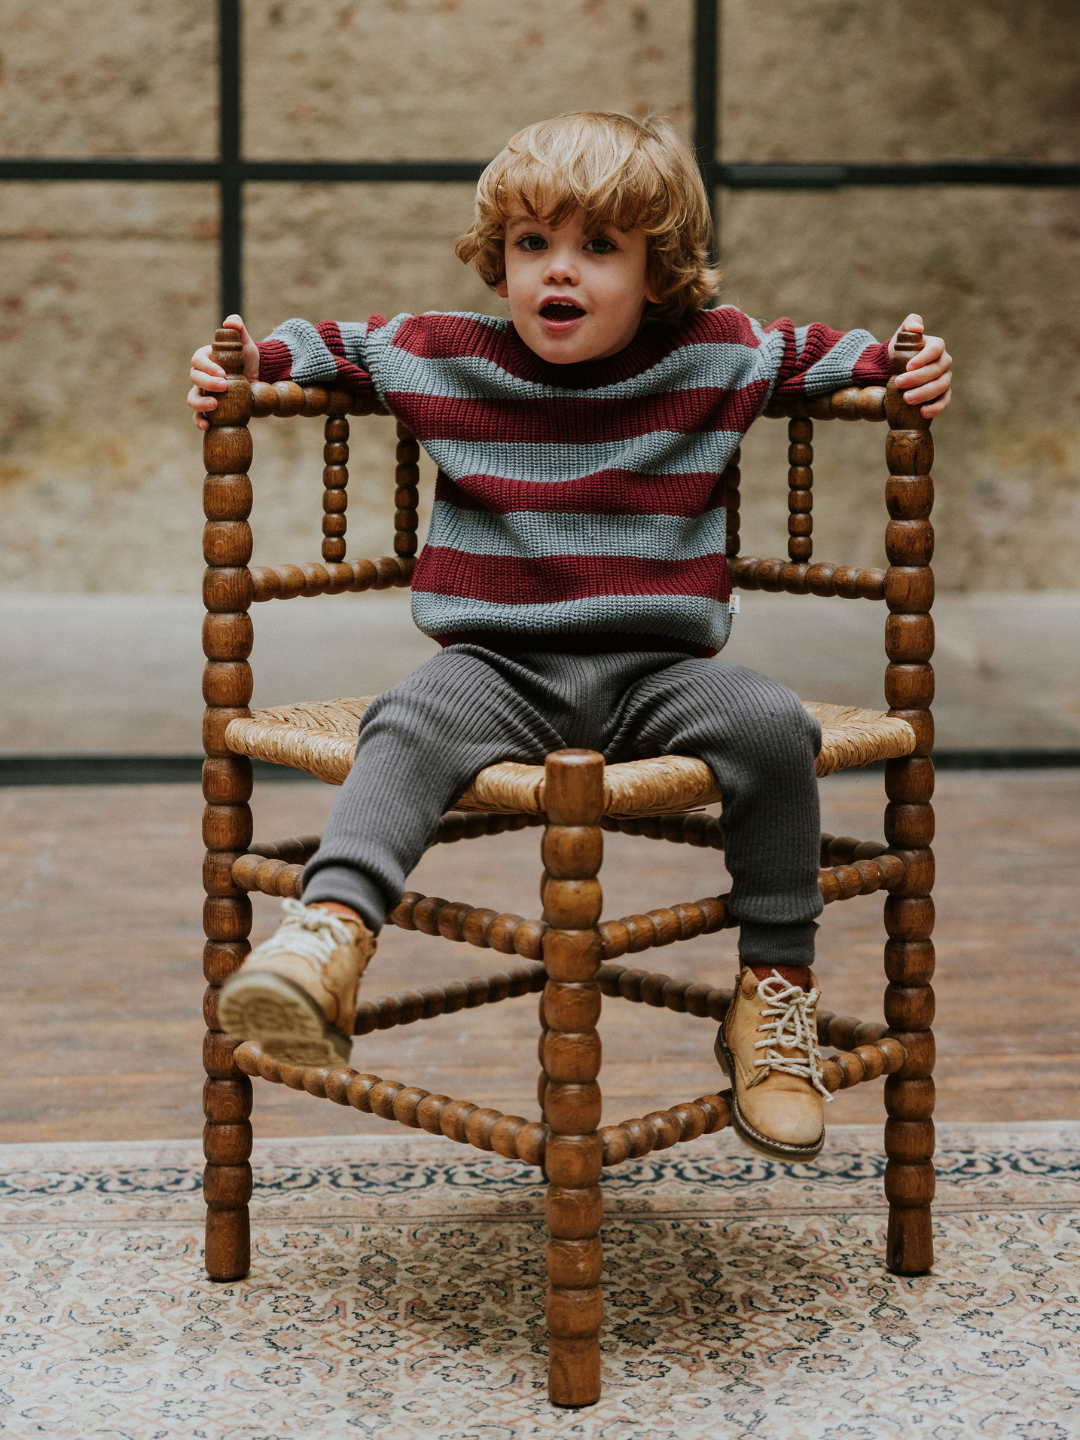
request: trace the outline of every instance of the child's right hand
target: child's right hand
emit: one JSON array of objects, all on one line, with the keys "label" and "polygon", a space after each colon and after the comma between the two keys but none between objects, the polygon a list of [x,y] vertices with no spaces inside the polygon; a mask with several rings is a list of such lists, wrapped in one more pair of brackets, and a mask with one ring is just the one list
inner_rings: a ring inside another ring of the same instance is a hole
[{"label": "child's right hand", "polygon": [[[194,412],[194,422],[200,430],[209,430],[209,422],[204,413],[216,409],[217,401],[212,392],[223,392],[227,387],[226,372],[211,359],[211,346],[207,345],[197,350],[192,357],[190,375],[192,387],[187,396],[187,403]],[[249,335],[240,315],[233,314],[226,318],[222,327],[238,331],[243,344],[244,375],[250,381],[258,380],[260,357],[258,347]]]}]

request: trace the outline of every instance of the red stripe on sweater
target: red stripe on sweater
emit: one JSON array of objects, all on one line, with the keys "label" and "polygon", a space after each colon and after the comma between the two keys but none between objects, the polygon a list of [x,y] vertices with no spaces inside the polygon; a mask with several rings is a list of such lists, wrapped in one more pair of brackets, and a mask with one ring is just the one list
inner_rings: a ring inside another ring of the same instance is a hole
[{"label": "red stripe on sweater", "polygon": [[703,343],[738,343],[755,350],[760,344],[747,318],[740,312],[726,309],[705,311],[678,325],[645,324],[628,346],[612,357],[569,365],[545,362],[521,341],[512,325],[505,328],[485,324],[466,315],[432,314],[410,317],[396,330],[393,345],[424,359],[469,357],[488,360],[516,378],[563,388],[588,389],[634,377],[659,363],[666,356],[686,346]]},{"label": "red stripe on sweater", "polygon": [[852,370],[854,382],[859,385],[882,385],[887,384],[891,374],[891,361],[889,356],[887,343],[875,343],[866,349]]},{"label": "red stripe on sweater", "polygon": [[523,559],[477,555],[447,548],[427,546],[421,553],[412,580],[413,591],[458,596],[500,605],[543,604],[600,596],[676,595],[704,597],[723,601],[730,598],[731,584],[726,561],[719,555],[681,561],[665,561],[613,556],[564,556]]},{"label": "red stripe on sweater", "polygon": [[[776,398],[795,396],[805,394],[806,372],[819,361],[826,357],[846,333],[834,330],[818,322],[809,326],[802,354],[796,357],[794,331],[791,320],[781,319],[768,329],[781,328],[785,333],[785,355],[774,392]],[[885,384],[889,378],[890,368],[886,346],[874,342],[868,346],[854,366],[852,383],[864,384]]]},{"label": "red stripe on sweater", "polygon": [[564,514],[579,513],[618,515],[675,515],[695,517],[724,503],[724,485],[714,473],[652,476],[617,470],[603,470],[584,477],[560,483],[525,481],[485,475],[469,475],[456,483],[440,471],[437,477],[435,497],[464,510],[506,513],[521,511]]},{"label": "red stripe on sweater", "polygon": [[555,396],[543,399],[467,399],[415,393],[388,392],[389,407],[423,440],[436,438],[478,443],[490,442],[583,444],[621,441],[659,431],[689,434],[720,430],[744,434],[758,414],[768,389],[768,381],[763,379],[736,390],[705,387],[625,399]]},{"label": "red stripe on sweater", "polygon": [[374,385],[371,375],[366,370],[347,359],[343,340],[337,322],[326,321],[318,323],[315,327],[334,360],[337,371],[337,380],[345,388],[357,394],[369,395],[374,393]]},{"label": "red stripe on sweater", "polygon": [[257,344],[260,356],[259,379],[268,383],[289,379],[291,375],[292,357],[288,347],[281,341],[270,339]]},{"label": "red stripe on sweater", "polygon": [[[336,377],[341,386],[359,395],[374,394],[374,383],[369,373],[346,358],[344,345],[337,322],[319,322],[315,327],[334,360],[337,373]],[[292,379],[292,357],[287,345],[282,341],[270,339],[257,344],[260,356],[259,380],[269,383]],[[377,328],[387,322],[380,316],[374,314],[369,322],[370,328]]]}]

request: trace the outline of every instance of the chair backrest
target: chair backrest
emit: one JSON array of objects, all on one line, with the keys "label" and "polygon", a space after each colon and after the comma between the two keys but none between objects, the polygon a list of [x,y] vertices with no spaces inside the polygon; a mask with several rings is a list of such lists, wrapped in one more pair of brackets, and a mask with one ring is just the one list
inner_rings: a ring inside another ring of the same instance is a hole
[{"label": "chair backrest", "polygon": [[[788,557],[763,559],[739,555],[739,450],[735,452],[723,475],[727,514],[727,555],[734,585],[742,589],[885,601],[889,612],[886,627],[886,700],[917,730],[917,756],[928,755],[934,738],[929,707],[933,697],[932,553],[933,549],[930,421],[905,402],[892,381],[888,386],[847,387],[821,397],[788,399],[767,407],[766,417],[788,419]],[[235,614],[254,602],[410,585],[417,547],[419,448],[413,434],[399,422],[395,477],[394,555],[346,562],[349,415],[372,415],[375,405],[340,389],[287,382],[250,384],[243,376],[241,347],[235,331],[218,330],[212,354],[229,376],[229,389],[212,415],[204,446],[206,465],[206,557],[209,566],[232,571],[228,609]],[[325,416],[322,562],[248,567],[252,544],[247,522],[252,496],[247,474],[252,448],[248,419],[269,416]],[[815,420],[888,421],[886,502],[890,518],[885,532],[889,570],[812,560],[813,440]],[[895,348],[894,376],[922,344],[919,333],[900,331]],[[224,576],[211,580],[215,586],[212,613],[222,614]]]}]

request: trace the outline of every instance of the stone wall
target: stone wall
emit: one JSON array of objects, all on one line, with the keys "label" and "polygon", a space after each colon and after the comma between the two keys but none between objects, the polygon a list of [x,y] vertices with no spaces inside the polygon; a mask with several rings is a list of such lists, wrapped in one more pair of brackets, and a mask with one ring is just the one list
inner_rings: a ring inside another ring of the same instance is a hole
[{"label": "stone wall", "polygon": [[[1080,536],[1080,436],[1076,361],[1080,225],[1076,190],[952,188],[720,193],[724,298],[767,321],[780,314],[889,333],[910,309],[920,310],[957,356],[957,401],[938,427],[940,578],[956,588],[1076,588],[1073,554]],[[185,360],[216,324],[216,195],[211,185],[29,182],[4,186],[0,328],[6,383],[0,426],[0,588],[29,591],[191,590],[201,573],[199,441],[183,407]],[[336,4],[245,0],[245,138],[251,157],[350,158],[486,158],[522,123],[568,108],[656,109],[689,128],[691,0],[356,0]],[[1075,7],[1068,0],[884,7],[870,0],[723,0],[721,149],[725,159],[1077,158]],[[214,7],[209,0],[11,3],[2,37],[0,148],[5,154],[211,155],[215,141]],[[500,304],[451,254],[471,209],[470,186],[410,185],[249,185],[246,196],[246,319],[258,335],[289,314],[346,318],[427,308],[500,310]],[[256,558],[300,560],[318,554],[320,427],[296,421],[256,422]],[[817,553],[837,560],[880,560],[881,430],[836,424],[820,427]],[[382,553],[389,545],[390,422],[355,423],[349,553]],[[782,553],[785,497],[782,425],[761,425],[747,443],[745,547],[757,554]]]}]

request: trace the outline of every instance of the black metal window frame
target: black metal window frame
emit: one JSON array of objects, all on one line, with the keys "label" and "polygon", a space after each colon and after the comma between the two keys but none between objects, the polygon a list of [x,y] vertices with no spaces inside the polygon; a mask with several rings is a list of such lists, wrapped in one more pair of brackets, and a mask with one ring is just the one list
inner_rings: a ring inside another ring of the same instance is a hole
[{"label": "black metal window frame", "polygon": [[[46,181],[209,182],[218,185],[220,201],[220,305],[223,315],[240,310],[243,298],[243,193],[248,182],[399,183],[475,183],[487,161],[415,160],[410,161],[248,160],[242,150],[242,43],[241,0],[218,0],[219,155],[213,160],[111,158],[0,158],[0,180]],[[987,185],[996,186],[1080,186],[1080,164],[1064,162],[982,161],[911,163],[725,163],[718,158],[720,0],[693,0],[693,137],[699,164],[714,205],[718,189],[817,189],[857,186]]]}]

